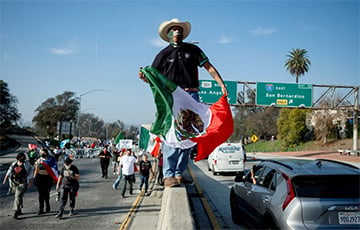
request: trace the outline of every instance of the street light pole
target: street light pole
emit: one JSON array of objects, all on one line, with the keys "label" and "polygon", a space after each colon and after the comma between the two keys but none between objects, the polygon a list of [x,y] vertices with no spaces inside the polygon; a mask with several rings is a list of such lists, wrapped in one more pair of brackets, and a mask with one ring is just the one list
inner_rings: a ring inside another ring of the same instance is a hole
[{"label": "street light pole", "polygon": [[100,91],[106,91],[102,89],[94,89],[92,90],[91,90],[79,95],[79,111],[77,119],[78,136],[78,140],[79,144],[81,140],[80,127],[80,123],[81,107],[81,102],[82,96],[84,96],[93,92]]}]

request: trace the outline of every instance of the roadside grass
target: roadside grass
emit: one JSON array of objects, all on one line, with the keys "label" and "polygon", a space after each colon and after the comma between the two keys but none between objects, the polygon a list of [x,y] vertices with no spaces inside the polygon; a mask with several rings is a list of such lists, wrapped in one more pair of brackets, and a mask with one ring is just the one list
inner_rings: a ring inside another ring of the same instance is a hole
[{"label": "roadside grass", "polygon": [[263,140],[252,143],[245,146],[247,152],[272,152],[301,151],[306,151],[313,150],[317,149],[317,142],[313,141],[309,141],[304,143],[299,144],[298,146],[290,147],[289,147],[285,149],[282,147],[282,142],[281,140],[277,140],[271,141],[272,140],[266,141],[261,141]]}]

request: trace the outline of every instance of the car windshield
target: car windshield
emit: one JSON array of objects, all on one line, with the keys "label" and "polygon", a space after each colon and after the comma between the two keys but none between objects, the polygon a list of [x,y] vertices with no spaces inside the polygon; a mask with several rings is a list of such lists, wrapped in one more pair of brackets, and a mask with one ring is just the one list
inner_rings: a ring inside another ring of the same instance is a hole
[{"label": "car windshield", "polygon": [[296,193],[298,197],[306,197],[329,198],[360,198],[360,175],[328,175],[324,176],[298,176],[293,179],[293,183]]}]

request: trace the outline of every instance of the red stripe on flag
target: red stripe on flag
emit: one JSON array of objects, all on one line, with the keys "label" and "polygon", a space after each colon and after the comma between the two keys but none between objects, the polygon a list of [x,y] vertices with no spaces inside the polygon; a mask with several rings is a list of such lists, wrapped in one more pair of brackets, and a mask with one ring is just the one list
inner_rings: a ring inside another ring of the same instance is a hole
[{"label": "red stripe on flag", "polygon": [[43,161],[41,162],[45,168],[47,172],[52,178],[54,180],[57,182],[58,180],[58,178],[56,174],[54,173],[53,168],[52,168],[45,162]]},{"label": "red stripe on flag", "polygon": [[206,130],[205,134],[199,137],[189,139],[197,143],[197,147],[198,151],[195,161],[198,161],[204,159],[218,146],[226,141],[232,134],[234,130],[234,125],[232,115],[228,101],[227,97],[224,94],[219,100],[210,107],[211,113],[212,111],[212,116],[210,124]]},{"label": "red stripe on flag", "polygon": [[159,137],[156,137],[155,139],[156,143],[153,150],[152,149],[151,155],[155,157],[157,157],[159,153],[161,145],[160,146],[161,141]]}]

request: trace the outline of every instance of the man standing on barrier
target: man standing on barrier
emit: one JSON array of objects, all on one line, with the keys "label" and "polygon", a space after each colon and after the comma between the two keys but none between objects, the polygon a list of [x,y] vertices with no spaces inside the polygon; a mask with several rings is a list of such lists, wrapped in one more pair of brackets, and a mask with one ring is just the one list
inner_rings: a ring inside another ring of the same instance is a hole
[{"label": "man standing on barrier", "polygon": [[[183,42],[184,39],[190,34],[191,26],[189,22],[182,22],[177,19],[172,19],[172,20],[161,23],[158,30],[160,37],[165,41],[169,43],[169,45],[159,52],[156,56],[151,66],[155,68],[166,77],[190,94],[196,101],[199,101],[199,84],[198,67],[204,67],[212,77],[219,85],[224,95],[228,94],[226,87],[217,69],[212,65],[204,52],[197,46],[193,44]],[[174,147],[164,142],[162,147],[164,164],[163,168],[164,178],[164,183],[166,187],[170,187],[179,186],[180,183],[187,183],[188,181],[183,178],[183,173],[187,166],[189,156],[192,148],[184,149]],[[148,81],[140,70],[139,74],[139,78],[146,82]]]}]

